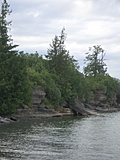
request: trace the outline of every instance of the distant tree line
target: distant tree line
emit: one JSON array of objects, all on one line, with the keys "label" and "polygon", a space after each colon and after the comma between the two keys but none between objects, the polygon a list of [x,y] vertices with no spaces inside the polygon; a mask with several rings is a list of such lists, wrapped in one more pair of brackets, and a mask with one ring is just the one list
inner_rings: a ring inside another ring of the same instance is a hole
[{"label": "distant tree line", "polygon": [[70,56],[69,52],[66,48],[65,43],[66,37],[65,28],[62,29],[60,36],[55,36],[50,45],[44,59],[38,52],[30,54],[15,50],[18,45],[13,45],[13,41],[8,33],[11,23],[6,20],[7,16],[11,13],[9,6],[6,0],[2,4],[0,18],[0,114],[8,114],[15,113],[17,108],[21,105],[24,104],[30,105],[32,93],[33,88],[39,88],[46,92],[46,98],[44,101],[48,106],[54,108],[61,107],[65,105],[70,106],[75,104],[75,100],[78,98],[82,101],[88,103],[92,98],[92,92],[96,90],[100,90],[105,91],[108,101],[110,100],[112,96],[116,93],[118,98],[120,98],[120,82],[116,79],[111,77],[107,72],[107,67],[105,63],[105,55],[104,51],[100,45],[94,46],[90,48],[88,53],[86,53],[85,61],[85,65],[83,73],[80,72],[78,62],[73,56]]}]

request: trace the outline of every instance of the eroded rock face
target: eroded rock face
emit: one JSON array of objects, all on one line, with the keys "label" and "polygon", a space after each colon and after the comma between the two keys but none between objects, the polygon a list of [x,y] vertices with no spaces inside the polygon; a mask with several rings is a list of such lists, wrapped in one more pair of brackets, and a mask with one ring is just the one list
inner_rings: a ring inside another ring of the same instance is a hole
[{"label": "eroded rock face", "polygon": [[119,106],[120,103],[118,103],[117,98],[117,96],[115,92],[113,96],[113,97],[109,99],[107,99],[106,92],[98,90],[97,90],[93,92],[93,98],[90,103],[92,105],[96,107],[108,108],[109,107],[119,107],[120,105]]},{"label": "eroded rock face", "polygon": [[[115,101],[117,101],[116,94],[114,94],[114,96],[108,101],[107,99],[106,92],[101,90],[102,91],[98,90],[97,90],[93,92],[93,97],[92,101],[88,104],[83,103],[81,100],[77,99],[76,98],[76,102],[74,106],[72,106],[68,107],[72,110],[75,115],[84,115],[82,116],[91,115],[97,115],[97,114],[96,110],[101,109],[107,109],[111,108],[120,107],[120,105]],[[54,113],[54,110],[51,110],[46,106],[42,103],[42,101],[45,97],[46,96],[45,92],[39,89],[34,89],[33,92],[32,101],[32,105],[36,107],[38,112],[39,110],[39,113]],[[67,106],[65,103],[64,106]]]},{"label": "eroded rock face", "polygon": [[46,93],[40,89],[34,89],[33,91],[32,100],[31,104],[34,105],[39,105],[43,102],[42,101],[45,97]]},{"label": "eroded rock face", "polygon": [[46,94],[43,90],[39,89],[35,89],[34,88],[32,97],[32,101],[31,105],[34,106],[34,111],[36,107],[36,111],[42,114],[46,113],[50,114],[54,114],[55,113],[54,110],[50,109],[42,103],[43,99],[45,98]]},{"label": "eroded rock face", "polygon": [[97,106],[106,102],[107,98],[105,94],[105,92],[96,90],[96,91],[93,92],[93,98],[90,103],[92,105]]},{"label": "eroded rock face", "polygon": [[89,104],[86,104],[81,101],[83,100],[76,99],[75,105],[70,107],[73,111],[75,115],[84,115],[82,116],[91,115],[97,115],[97,111],[101,111],[104,112],[104,111],[106,112],[119,110],[120,106],[120,103],[117,102],[117,98],[115,93],[112,98],[108,100],[106,94],[106,92],[98,90],[97,90],[93,92],[93,97],[91,101],[90,100]]},{"label": "eroded rock face", "polygon": [[75,105],[70,107],[73,111],[75,115],[80,115],[84,116],[91,115],[97,115],[97,112],[93,109],[95,108],[91,108],[88,104],[88,106],[84,105],[79,99],[76,99]]}]

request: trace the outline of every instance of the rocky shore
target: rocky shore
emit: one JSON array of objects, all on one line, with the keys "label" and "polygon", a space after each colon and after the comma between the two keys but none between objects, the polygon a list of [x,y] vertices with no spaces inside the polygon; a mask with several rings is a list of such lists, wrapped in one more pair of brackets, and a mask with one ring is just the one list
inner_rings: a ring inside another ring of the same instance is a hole
[{"label": "rocky shore", "polygon": [[6,124],[17,121],[18,120],[14,117],[1,117],[0,115],[0,124]]},{"label": "rocky shore", "polygon": [[[34,119],[43,118],[55,117],[70,116],[75,116],[76,114],[72,111],[73,110],[69,108],[65,108],[61,110],[62,109],[57,110],[57,111],[45,108],[41,107],[43,108],[32,107],[32,108],[25,107],[27,108],[22,108],[17,110],[17,113],[9,116],[4,117],[0,116],[0,124],[7,124],[15,122],[30,120]],[[102,114],[100,113],[116,112],[120,111],[120,108],[115,108],[117,107],[111,108],[103,108],[97,107],[93,109],[94,108],[85,108],[82,105],[82,107],[78,109],[80,109],[82,114],[78,114],[77,116],[86,116],[97,115],[95,116]]]},{"label": "rocky shore", "polygon": [[13,114],[9,116],[0,116],[0,124],[6,124],[14,122],[19,121],[31,120],[37,118],[35,119],[42,118],[47,118],[52,117],[50,118],[55,117],[68,116],[73,115],[72,111],[70,109],[66,109],[57,111],[43,107],[41,108],[35,107],[37,106],[31,107],[30,108],[26,106],[26,108],[21,108],[17,110],[16,114]]},{"label": "rocky shore", "polygon": [[62,107],[64,108],[53,110],[55,109],[49,109],[43,102],[44,97],[45,99],[45,92],[40,90],[41,89],[35,89],[33,92],[31,106],[29,107],[23,104],[17,111],[15,114],[9,116],[3,117],[0,116],[0,124],[10,123],[13,122],[18,121],[31,120],[34,118],[43,118],[52,117],[69,116],[71,115],[82,116],[99,115],[100,113],[113,112],[120,111],[120,103],[116,101],[116,95],[111,99],[109,103],[107,102],[106,98],[105,93],[101,91],[97,91],[94,95],[94,97],[90,103],[88,104],[87,104],[81,101],[83,100],[78,99],[77,98],[74,106],[68,106],[66,105]]}]

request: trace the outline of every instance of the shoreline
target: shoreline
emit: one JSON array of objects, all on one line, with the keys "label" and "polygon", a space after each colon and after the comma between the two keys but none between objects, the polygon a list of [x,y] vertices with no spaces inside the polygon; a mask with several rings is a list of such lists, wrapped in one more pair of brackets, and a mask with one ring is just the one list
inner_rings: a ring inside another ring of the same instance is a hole
[{"label": "shoreline", "polygon": [[[56,112],[56,111],[53,113],[47,113],[45,112],[41,113],[37,112],[37,113],[33,112],[31,113],[29,108],[29,111],[26,111],[18,114],[14,114],[7,116],[0,116],[0,125],[5,124],[13,123],[15,122],[26,121],[26,120],[30,121],[34,119],[45,118],[63,117],[64,116],[75,116],[74,113],[70,112]],[[95,108],[95,114],[89,114],[85,116],[81,115],[77,115],[77,117],[85,117],[95,115],[97,116],[103,113],[119,112],[120,110],[120,108],[103,108],[97,107],[99,108]],[[92,109],[91,111],[93,111]]]},{"label": "shoreline", "polygon": [[34,112],[29,112],[32,110],[31,109],[27,110],[23,110],[25,111],[18,114],[16,113],[17,114],[13,114],[5,116],[0,116],[0,125],[3,124],[7,124],[17,122],[24,121],[28,120],[28,121],[33,119],[46,118],[58,117],[67,116],[73,116],[75,115],[71,112],[72,113],[66,113],[68,112],[64,113],[60,112],[48,113],[44,112],[42,113],[36,112],[38,113]]}]

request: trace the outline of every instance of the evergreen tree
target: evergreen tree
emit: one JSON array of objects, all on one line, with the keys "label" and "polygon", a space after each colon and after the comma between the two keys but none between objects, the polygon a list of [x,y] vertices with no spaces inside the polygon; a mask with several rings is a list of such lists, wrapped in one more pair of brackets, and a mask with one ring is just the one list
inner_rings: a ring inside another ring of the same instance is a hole
[{"label": "evergreen tree", "polygon": [[4,2],[2,4],[0,16],[0,52],[5,53],[7,53],[11,51],[12,53],[12,49],[17,47],[19,45],[13,45],[12,41],[13,41],[11,38],[10,34],[9,36],[8,34],[9,28],[10,30],[9,26],[11,26],[12,21],[9,21],[8,23],[7,19],[7,15],[11,15],[10,14],[12,11],[9,10],[10,4],[9,6],[6,0],[4,0]]},{"label": "evergreen tree", "polygon": [[69,54],[69,52],[70,51],[66,50],[65,44],[66,36],[65,32],[65,28],[63,28],[60,36],[54,36],[56,37],[52,40],[52,44],[50,44],[50,48],[48,49],[48,53],[46,56],[46,57],[48,60],[49,65],[48,69],[50,73],[53,73],[57,76],[53,76],[56,77],[55,81],[61,92],[61,102],[67,101],[66,102],[70,103],[68,104],[73,104],[75,99],[77,96],[77,90],[79,82],[78,77],[79,74],[78,69],[79,67],[76,60],[75,60],[73,56],[72,58]]},{"label": "evergreen tree", "polygon": [[69,54],[69,52],[70,51],[66,50],[65,45],[66,36],[65,32],[65,28],[63,28],[61,32],[61,35],[59,36],[54,36],[56,37],[52,40],[52,44],[50,44],[50,48],[48,50],[47,55],[45,55],[46,57],[49,61],[49,66],[50,72],[51,72],[55,71],[57,75],[58,74],[61,74],[67,71],[66,70],[66,69],[71,66],[72,67],[75,69],[78,69],[79,67],[77,63],[77,59],[76,61],[72,55],[72,58]]},{"label": "evergreen tree", "polygon": [[0,18],[0,114],[7,114],[15,112],[18,107],[23,103],[28,103],[30,100],[30,88],[29,81],[27,76],[26,63],[24,57],[18,54],[18,51],[12,50],[18,46],[19,45],[13,45],[13,43],[11,38],[12,37],[8,35],[9,27],[11,25],[11,21],[9,22],[7,22],[7,15],[8,15],[12,12],[9,10],[9,6],[6,0],[4,0],[4,1],[2,4]]},{"label": "evergreen tree", "polygon": [[101,73],[104,74],[106,73],[107,69],[106,65],[104,61],[105,61],[104,56],[105,58],[105,53],[103,49],[102,49],[100,45],[96,45],[98,46],[93,46],[93,49],[90,48],[88,53],[86,53],[87,57],[86,55],[85,63],[88,65],[85,67],[84,68],[84,74],[87,76],[93,76],[95,77],[96,75]]}]

